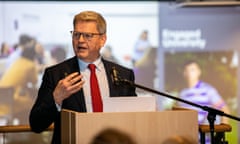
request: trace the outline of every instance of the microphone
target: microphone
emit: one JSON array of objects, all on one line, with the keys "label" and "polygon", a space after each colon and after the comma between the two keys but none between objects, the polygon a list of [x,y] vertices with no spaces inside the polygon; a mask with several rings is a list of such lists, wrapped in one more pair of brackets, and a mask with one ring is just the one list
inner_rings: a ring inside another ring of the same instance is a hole
[{"label": "microphone", "polygon": [[130,81],[126,79],[121,78],[118,74],[119,73],[115,67],[112,67],[112,80],[114,84],[119,86],[120,85],[125,85],[123,86],[129,85],[133,87],[135,87],[133,82]]},{"label": "microphone", "polygon": [[118,76],[118,72],[115,67],[112,67],[112,78],[113,82],[115,85],[119,85],[120,81]]}]

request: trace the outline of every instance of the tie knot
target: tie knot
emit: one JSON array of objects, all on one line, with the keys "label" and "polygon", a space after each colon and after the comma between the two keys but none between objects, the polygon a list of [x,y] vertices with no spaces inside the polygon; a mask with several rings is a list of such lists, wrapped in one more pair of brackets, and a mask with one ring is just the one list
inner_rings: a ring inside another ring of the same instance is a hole
[{"label": "tie knot", "polygon": [[95,71],[96,66],[94,65],[96,64],[89,64],[88,67],[91,71]]}]

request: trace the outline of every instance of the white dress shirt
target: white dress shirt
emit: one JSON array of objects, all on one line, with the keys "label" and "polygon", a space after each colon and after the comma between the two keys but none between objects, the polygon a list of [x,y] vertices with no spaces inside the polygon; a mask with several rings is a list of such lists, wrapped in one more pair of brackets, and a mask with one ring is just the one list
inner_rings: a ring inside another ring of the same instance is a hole
[{"label": "white dress shirt", "polygon": [[[83,91],[84,93],[86,106],[87,112],[92,112],[92,104],[90,88],[90,70],[87,65],[91,63],[87,63],[79,59],[78,58],[79,68],[80,66],[80,71],[83,76],[83,79],[85,82],[83,86]],[[103,62],[102,63],[101,58],[100,56],[97,60],[92,63],[93,64],[95,64],[96,68],[96,74],[98,81],[99,86],[101,95],[102,96],[102,100],[105,100],[103,99],[110,96],[110,94],[109,87],[106,73]]]}]

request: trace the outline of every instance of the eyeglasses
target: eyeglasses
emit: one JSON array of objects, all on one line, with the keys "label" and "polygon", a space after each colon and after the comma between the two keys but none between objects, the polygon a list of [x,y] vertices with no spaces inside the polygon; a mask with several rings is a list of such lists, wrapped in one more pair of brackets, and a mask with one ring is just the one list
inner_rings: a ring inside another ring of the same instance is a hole
[{"label": "eyeglasses", "polygon": [[86,33],[74,31],[70,31],[71,35],[72,33],[72,38],[76,40],[78,40],[81,36],[82,35],[85,40],[90,40],[96,35],[102,35],[102,33]]}]

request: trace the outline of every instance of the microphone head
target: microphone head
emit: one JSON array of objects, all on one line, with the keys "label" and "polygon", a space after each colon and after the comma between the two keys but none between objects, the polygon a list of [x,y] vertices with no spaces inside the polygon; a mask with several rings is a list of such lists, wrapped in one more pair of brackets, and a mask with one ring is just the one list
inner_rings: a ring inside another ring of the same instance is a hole
[{"label": "microphone head", "polygon": [[119,85],[119,81],[118,72],[115,67],[112,67],[112,80],[115,85]]}]

